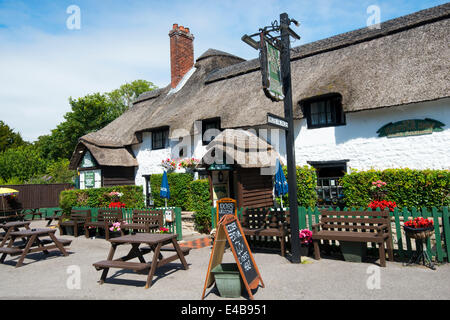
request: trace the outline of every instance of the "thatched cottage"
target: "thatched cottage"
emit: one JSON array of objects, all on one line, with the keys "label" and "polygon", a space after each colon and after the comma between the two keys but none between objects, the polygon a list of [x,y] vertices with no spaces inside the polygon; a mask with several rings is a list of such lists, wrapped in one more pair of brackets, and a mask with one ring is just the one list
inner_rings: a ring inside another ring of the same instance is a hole
[{"label": "thatched cottage", "polygon": [[[295,126],[295,141],[296,161],[298,165],[311,165],[318,170],[319,184],[324,186],[324,197],[336,196],[336,180],[350,169],[391,168],[401,167],[443,169],[450,169],[450,103],[449,92],[450,48],[449,25],[450,3],[384,22],[379,28],[364,28],[293,48],[291,52],[291,61]],[[228,53],[212,49],[207,50],[194,61],[193,36],[187,28],[175,24],[169,34],[171,46],[171,83],[166,87],[142,94],[126,113],[102,129],[81,137],[71,160],[71,168],[80,170],[81,188],[123,184],[147,185],[149,175],[163,172],[162,160],[194,157],[202,160],[200,175],[210,177],[212,194],[216,197],[225,195],[237,199],[239,206],[264,206],[273,204],[272,176],[260,168],[273,167],[273,160],[279,158],[285,164],[285,141],[283,131],[274,129],[267,122],[267,113],[284,116],[283,102],[271,102],[262,91],[259,58],[248,61]],[[259,161],[258,150],[267,151],[269,161]],[[234,153],[234,162],[220,165],[220,160]],[[214,163],[207,163],[204,158],[212,158]]]}]

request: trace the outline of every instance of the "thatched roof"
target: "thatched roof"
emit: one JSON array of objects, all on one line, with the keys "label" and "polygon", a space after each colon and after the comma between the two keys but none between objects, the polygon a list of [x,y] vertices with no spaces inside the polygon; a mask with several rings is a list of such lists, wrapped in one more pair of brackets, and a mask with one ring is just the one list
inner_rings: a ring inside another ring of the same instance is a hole
[{"label": "thatched roof", "polygon": [[125,147],[117,148],[113,148],[99,147],[95,145],[83,141],[78,144],[74,153],[73,153],[69,169],[76,170],[78,165],[82,159],[86,151],[89,150],[93,157],[100,166],[118,166],[133,167],[138,165],[137,161],[131,153]]},{"label": "thatched roof", "polygon": [[[252,168],[275,167],[276,161],[280,156],[274,148],[264,140],[260,138],[255,134],[247,130],[233,129],[227,129],[223,131],[208,144],[206,154],[202,157],[201,162],[197,167],[207,167],[215,162],[214,160],[217,159],[222,162],[216,162],[219,163],[235,164],[242,168]],[[232,161],[232,163],[227,163]]]},{"label": "thatched roof", "polygon": [[[450,3],[439,6],[382,23],[380,29],[364,28],[293,48],[291,52],[292,87],[295,119],[303,118],[299,102],[310,97],[331,93],[341,93],[344,112],[354,112],[364,110],[389,107],[449,97],[450,42],[449,29]],[[194,121],[220,117],[222,128],[242,128],[267,124],[267,113],[284,116],[283,102],[272,102],[264,94],[261,88],[261,78],[258,59],[248,61],[214,49],[210,49],[197,59],[195,71],[179,92],[169,94],[170,86],[141,95],[130,110],[101,130],[82,137],[81,141],[87,141],[98,146],[119,147],[139,143],[139,133],[168,125],[171,138],[175,138],[174,130],[183,129],[193,133]]]}]

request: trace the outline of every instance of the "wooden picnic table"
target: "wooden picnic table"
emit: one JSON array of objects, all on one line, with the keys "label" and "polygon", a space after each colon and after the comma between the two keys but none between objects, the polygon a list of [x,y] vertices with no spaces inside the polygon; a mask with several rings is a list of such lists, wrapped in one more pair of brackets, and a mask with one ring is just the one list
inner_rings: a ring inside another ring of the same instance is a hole
[{"label": "wooden picnic table", "polygon": [[[107,259],[93,264],[98,271],[103,270],[99,283],[102,284],[106,281],[107,274],[110,268],[130,269],[136,271],[143,271],[149,269],[145,288],[148,289],[152,284],[152,278],[157,268],[179,259],[183,265],[184,269],[187,270],[188,266],[184,256],[189,254],[190,248],[181,248],[176,240],[177,234],[161,234],[140,233],[132,235],[127,235],[110,239],[111,247]],[[127,255],[118,259],[113,259],[117,247],[124,244],[131,244],[131,249]],[[153,251],[153,257],[151,262],[146,262],[143,255]],[[176,251],[174,255],[164,258],[160,251]],[[140,262],[128,262],[130,259],[138,258]],[[167,244],[172,244],[173,248],[169,247],[162,248]],[[139,248],[141,244],[148,245],[148,247]]]},{"label": "wooden picnic table", "polygon": [[9,238],[10,240],[10,236],[11,232],[20,231],[19,228],[22,228],[29,229],[30,221],[16,221],[12,222],[8,222],[4,224],[0,224],[0,228],[3,228],[6,232],[0,244],[0,247],[3,247],[6,243]]},{"label": "wooden picnic table", "polygon": [[54,210],[52,215],[51,216],[47,216],[46,215],[45,220],[48,221],[46,227],[50,226],[52,221],[54,220],[58,221],[60,218],[62,214],[63,210]]},{"label": "wooden picnic table", "polygon": [[[39,252],[43,251],[45,254],[49,254],[48,250],[57,249],[65,256],[69,255],[63,247],[71,244],[71,240],[61,239],[57,239],[55,236],[56,229],[46,228],[40,228],[38,229],[30,229],[19,231],[14,231],[10,233],[10,238],[8,246],[0,247],[0,251],[3,255],[0,259],[0,263],[3,263],[7,255],[20,255],[20,257],[16,264],[15,268],[22,266],[25,257],[30,253]],[[27,239],[25,247],[22,250],[22,246],[13,246],[16,238],[25,238]],[[50,239],[41,239],[44,237],[50,237]]]},{"label": "wooden picnic table", "polygon": [[[43,212],[40,211],[40,208],[32,208],[24,210],[23,209],[22,213],[24,216],[27,215],[32,215],[32,220],[34,220],[35,216],[39,216],[41,220],[42,218]],[[26,212],[28,210],[31,212]]]}]

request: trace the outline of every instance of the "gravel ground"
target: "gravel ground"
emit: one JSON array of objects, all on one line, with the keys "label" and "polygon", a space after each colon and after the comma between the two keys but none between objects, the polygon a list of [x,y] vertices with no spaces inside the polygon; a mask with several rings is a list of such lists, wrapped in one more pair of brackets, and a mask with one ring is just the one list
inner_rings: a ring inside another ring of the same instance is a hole
[{"label": "gravel ground", "polygon": [[[14,265],[18,258],[7,256],[5,263],[0,265],[0,299],[40,299],[125,300],[129,299],[158,300],[197,300],[201,298],[211,251],[210,247],[192,250],[186,258],[190,269],[184,270],[181,264],[176,261],[157,270],[150,289],[144,289],[146,276],[126,270],[110,269],[106,284],[98,285],[101,271],[96,271],[92,264],[98,261],[106,259],[110,246],[103,238],[87,239],[83,236],[75,238],[70,236],[61,236],[73,240],[69,248],[70,256],[64,257],[58,252],[53,252],[43,260],[43,253],[35,253],[26,258],[22,267],[16,269]],[[339,299],[400,299],[404,300],[415,299],[450,299],[450,264],[438,265],[435,271],[419,266],[404,267],[400,262],[387,262],[387,268],[379,268],[375,263],[354,263],[342,261],[338,259],[324,258],[318,261],[311,259],[305,260],[303,264],[293,264],[276,253],[254,253],[254,257],[266,287],[259,287],[254,293],[255,300]],[[217,289],[209,287],[205,300],[226,300],[219,296]],[[118,248],[115,257],[119,257],[128,252],[129,247],[124,245]],[[233,255],[228,249],[224,256],[224,262],[233,262]],[[32,221],[32,228],[44,226],[46,221]],[[81,275],[78,282],[73,280],[77,274]]]}]

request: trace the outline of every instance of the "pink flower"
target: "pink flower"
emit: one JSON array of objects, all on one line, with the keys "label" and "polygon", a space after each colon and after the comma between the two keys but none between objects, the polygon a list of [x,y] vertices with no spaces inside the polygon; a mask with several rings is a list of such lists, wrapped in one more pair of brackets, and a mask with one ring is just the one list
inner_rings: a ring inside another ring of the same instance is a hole
[{"label": "pink flower", "polygon": [[379,187],[383,186],[381,184],[377,184],[377,187],[381,188]]}]

